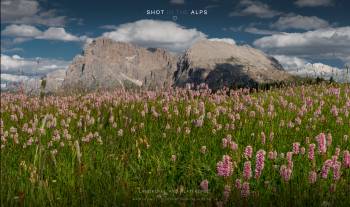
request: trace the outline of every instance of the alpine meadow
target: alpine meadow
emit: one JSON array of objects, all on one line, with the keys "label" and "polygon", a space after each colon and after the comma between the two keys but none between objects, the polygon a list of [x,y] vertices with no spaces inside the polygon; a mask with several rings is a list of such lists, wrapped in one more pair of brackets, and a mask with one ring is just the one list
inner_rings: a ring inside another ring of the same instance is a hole
[{"label": "alpine meadow", "polygon": [[204,84],[196,90],[186,89],[172,89],[156,91],[129,91],[121,90],[93,92],[78,96],[58,96],[30,97],[24,94],[1,93],[1,206],[133,206],[141,203],[145,206],[161,205],[244,206],[349,206],[350,178],[350,123],[349,119],[350,101],[350,88],[348,84],[324,84],[293,87],[263,91],[244,89],[233,90],[223,89],[213,93]]}]

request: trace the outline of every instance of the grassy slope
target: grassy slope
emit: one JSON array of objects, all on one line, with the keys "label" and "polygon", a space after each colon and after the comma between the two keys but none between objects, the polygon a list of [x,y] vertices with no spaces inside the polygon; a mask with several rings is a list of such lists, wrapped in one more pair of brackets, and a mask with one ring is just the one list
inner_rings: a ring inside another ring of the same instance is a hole
[{"label": "grassy slope", "polygon": [[[18,131],[20,144],[15,145],[10,137],[1,152],[1,206],[12,206],[20,204],[26,206],[93,206],[150,205],[160,201],[164,204],[187,204],[194,205],[205,204],[209,206],[223,199],[224,184],[230,185],[232,190],[229,201],[230,205],[279,206],[318,206],[327,202],[336,206],[345,206],[350,203],[348,196],[350,191],[350,169],[342,169],[342,178],[337,183],[337,190],[333,194],[328,189],[333,182],[331,174],[327,180],[318,179],[317,184],[309,184],[307,180],[312,165],[303,154],[293,157],[294,167],[291,182],[284,183],[274,165],[286,164],[286,160],[279,157],[276,161],[266,160],[261,179],[250,179],[251,195],[249,199],[241,199],[239,190],[234,188],[234,179],[242,177],[243,161],[242,153],[246,145],[253,145],[254,152],[252,163],[255,170],[255,154],[258,149],[271,150],[286,153],[292,150],[292,142],[299,142],[308,149],[305,138],[310,137],[311,142],[316,143],[314,137],[322,132],[331,133],[333,137],[333,144],[328,150],[327,158],[331,158],[337,145],[343,150],[350,149],[349,141],[344,141],[343,136],[350,135],[350,119],[340,112],[343,121],[342,125],[336,123],[336,119],[330,112],[332,105],[345,108],[346,100],[346,89],[349,93],[349,85],[340,85],[341,91],[340,98],[328,93],[330,85],[314,85],[312,86],[273,90],[251,94],[251,104],[246,95],[240,93],[236,96],[215,95],[191,98],[187,95],[178,95],[175,101],[166,101],[163,94],[152,100],[126,101],[131,94],[118,93],[114,94],[93,94],[97,96],[111,96],[110,100],[101,101],[100,105],[96,106],[103,97],[76,97],[72,98],[50,97],[43,100],[32,98],[24,99],[29,102],[28,109],[24,107],[23,98],[10,101],[2,95],[1,118],[4,123],[4,131],[8,131],[11,126],[16,127]],[[39,128],[45,116],[51,112],[57,119],[57,128],[62,138],[49,147],[47,143],[52,137],[54,129],[45,128],[45,135],[41,135],[37,132],[32,136],[20,129],[37,115]],[[280,96],[300,109],[303,103],[301,99],[301,90],[304,90],[305,96],[314,99],[314,104],[302,118],[302,125],[291,128],[280,126],[281,121],[294,121],[298,112],[282,107],[279,103]],[[228,154],[238,163],[231,178],[225,179],[216,175],[216,164],[224,154]],[[218,113],[216,120],[223,128],[213,133],[213,128],[217,128],[212,118],[205,117],[203,127],[195,127],[191,122],[201,116],[192,109],[197,109],[200,101],[205,101],[206,113],[211,112],[212,117],[221,106],[226,112]],[[238,144],[239,148],[236,152],[221,147],[221,140],[229,133]],[[61,119],[67,120],[69,110],[77,115],[71,117],[71,121],[67,129],[72,137],[70,142],[63,137]],[[326,101],[323,110],[324,120],[317,118],[309,121],[318,105],[318,100]],[[24,115],[18,122],[10,120],[11,106],[19,106]],[[228,118],[229,110],[240,114],[240,120],[234,121],[235,129],[224,129],[227,123],[234,123]],[[90,132],[98,132],[103,142],[99,143],[96,138],[86,144],[80,140]],[[263,130],[267,136],[274,131],[274,140],[263,145],[260,140],[260,134]],[[259,103],[265,110],[265,116],[257,112],[255,117],[249,117],[249,111],[257,111],[253,102]],[[83,127],[76,126],[80,116],[84,117],[89,113],[96,121],[88,126],[86,118],[82,118]],[[200,192],[199,183],[206,178],[209,182],[209,193]],[[74,145],[74,140],[79,140],[82,156],[80,165],[77,159],[77,151]],[[275,106],[276,116],[272,118],[266,114],[270,101]],[[31,137],[39,137],[38,142],[24,148],[23,144]],[[316,171],[320,169],[325,158],[317,154]],[[140,113],[144,108],[144,103],[148,104],[148,112],[143,118]],[[163,103],[168,103],[169,114],[162,112]],[[161,116],[153,117],[151,110],[152,105]],[[115,119],[116,128],[108,121],[112,113]],[[206,146],[209,151],[204,154],[200,153],[201,146]],[[186,108],[192,104],[191,114],[186,117]],[[46,103],[47,106],[35,107],[34,103]],[[238,110],[240,102],[245,106],[246,110]],[[177,117],[174,112],[175,105],[180,113]],[[118,136],[118,129],[123,129],[123,136]],[[186,126],[192,131],[188,134],[184,133]],[[54,157],[51,152],[55,149],[59,152]],[[176,161],[171,161],[172,154],[177,156]],[[57,107],[53,100],[62,101]],[[67,104],[68,110],[63,110],[63,103]],[[170,124],[170,129],[166,129],[166,124]],[[60,142],[64,142],[64,147],[60,147]],[[132,126],[137,131],[131,132]],[[144,122],[144,128],[139,126]],[[176,130],[181,127],[181,133]]]}]

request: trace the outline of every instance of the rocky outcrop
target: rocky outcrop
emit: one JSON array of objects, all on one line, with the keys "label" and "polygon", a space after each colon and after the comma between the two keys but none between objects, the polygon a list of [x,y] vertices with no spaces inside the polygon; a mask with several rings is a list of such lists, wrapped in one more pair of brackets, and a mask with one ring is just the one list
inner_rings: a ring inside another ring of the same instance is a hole
[{"label": "rocky outcrop", "polygon": [[216,90],[225,86],[228,87],[239,87],[243,86],[250,87],[262,83],[269,83],[289,80],[293,77],[286,72],[285,72],[282,66],[273,58],[268,56],[261,51],[248,46],[239,46],[223,42],[203,40],[196,43],[190,48],[185,53],[179,60],[177,64],[177,70],[174,75],[174,85],[182,87],[188,83],[196,85],[202,83],[206,83],[212,89]]},{"label": "rocky outcrop", "polygon": [[39,95],[40,93],[49,94],[55,94],[61,92],[62,92],[62,84],[64,80],[66,71],[67,70],[61,69],[47,73],[45,76],[41,77],[31,78],[23,82],[24,91],[28,94],[33,95]]},{"label": "rocky outcrop", "polygon": [[62,70],[57,70],[49,73],[46,75],[44,79],[45,81],[44,91],[47,93],[51,93],[60,92],[62,88],[62,84],[64,80],[66,72],[66,70],[60,69]]},{"label": "rocky outcrop", "polygon": [[110,39],[104,38],[100,38],[95,40],[87,46],[82,55],[75,57],[72,63],[68,68],[66,72],[66,76],[63,82],[63,89],[84,89],[91,90],[99,88],[132,87],[136,86],[150,88],[159,87],[172,84],[172,76],[176,68],[176,57],[163,49],[148,49],[139,47],[128,43],[120,42],[116,42]]},{"label": "rocky outcrop", "polygon": [[68,68],[62,86],[63,90],[92,90],[100,88],[106,89],[119,87],[123,88],[142,87],[150,89],[170,85],[183,87],[188,83],[198,84],[205,83],[214,90],[219,89],[225,86],[230,87],[250,87],[262,83],[269,83],[289,80],[293,79],[274,58],[268,56],[261,51],[248,46],[239,46],[223,42],[203,40],[196,43],[190,48],[179,58],[163,49],[150,49],[139,47],[129,43],[117,42],[107,38],[98,38],[88,45],[82,54],[75,57],[72,63]]},{"label": "rocky outcrop", "polygon": [[62,69],[58,69],[48,73],[46,75],[42,76],[34,76],[30,77],[24,76],[25,78],[4,83],[4,87],[3,85],[1,89],[3,91],[17,92],[15,91],[22,91],[30,95],[38,95],[42,93],[45,94],[55,94],[61,92],[62,92],[62,84],[65,77],[66,70]]}]

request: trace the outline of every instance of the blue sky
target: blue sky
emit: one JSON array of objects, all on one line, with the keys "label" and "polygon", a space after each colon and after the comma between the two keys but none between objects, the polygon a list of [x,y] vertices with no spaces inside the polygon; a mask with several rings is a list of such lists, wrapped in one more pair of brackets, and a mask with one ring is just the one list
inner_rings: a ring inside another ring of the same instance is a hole
[{"label": "blue sky", "polygon": [[[135,0],[120,1],[116,0],[101,0],[97,1],[77,0],[1,0],[1,63],[2,73],[15,74],[19,67],[26,69],[29,73],[39,74],[34,71],[35,61],[42,60],[39,66],[53,69],[66,67],[73,58],[82,51],[84,45],[93,39],[102,36],[107,36],[119,41],[126,41],[143,46],[156,47],[163,47],[178,52],[184,50],[197,40],[203,38],[232,38],[236,44],[247,44],[260,49],[271,55],[275,56],[287,66],[298,66],[307,63],[321,63],[340,68],[350,61],[350,14],[348,10],[350,6],[350,1],[346,0],[236,0],[232,1],[220,0],[149,0],[145,1]],[[147,10],[164,10],[164,15],[147,15]],[[207,10],[205,15],[189,15],[192,10]],[[145,36],[137,33],[147,32]],[[125,30],[130,33],[124,34]]]}]

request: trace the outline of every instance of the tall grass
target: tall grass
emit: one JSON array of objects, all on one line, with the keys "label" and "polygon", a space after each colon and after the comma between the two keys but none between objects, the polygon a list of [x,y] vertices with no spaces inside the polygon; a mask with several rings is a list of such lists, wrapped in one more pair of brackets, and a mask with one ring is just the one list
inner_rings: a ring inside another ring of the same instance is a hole
[{"label": "tall grass", "polygon": [[[121,91],[99,92],[82,95],[39,97],[28,97],[22,94],[1,93],[1,206],[152,206],[156,205],[195,206],[350,206],[350,169],[347,165],[345,155],[350,148],[350,123],[349,119],[350,101],[350,85],[330,85],[320,84],[314,85],[282,88],[252,93],[244,89],[211,93],[205,87],[199,90],[173,90],[153,92],[147,91],[131,92]],[[280,173],[281,166],[289,164],[285,155],[293,150],[293,144],[298,142],[306,152],[292,155],[293,166],[290,181],[285,181]],[[334,179],[334,170],[330,169],[328,177],[323,180],[321,173],[324,162],[337,154],[337,147],[339,151],[337,159],[341,164],[341,175],[339,180]],[[217,163],[222,160],[223,155],[228,155],[232,160],[233,173],[227,177],[218,176]],[[319,154],[316,136],[322,133],[331,134],[332,140],[325,154]],[[259,149],[266,151],[263,170],[260,178],[255,178],[256,153]],[[246,160],[251,160],[253,177],[247,181],[243,177],[243,165]],[[242,197],[242,188],[238,188],[234,183],[238,180],[249,183],[249,197]],[[316,144],[314,161],[307,159],[310,143]],[[253,158],[245,158],[244,151],[247,145],[253,146]],[[223,146],[223,138],[238,145],[238,150]],[[309,171],[317,172],[317,179],[315,183],[309,183]],[[267,154],[276,150],[278,157],[270,160]],[[200,182],[208,180],[208,190],[201,188]],[[266,136],[266,142],[262,142],[262,131]]]}]

